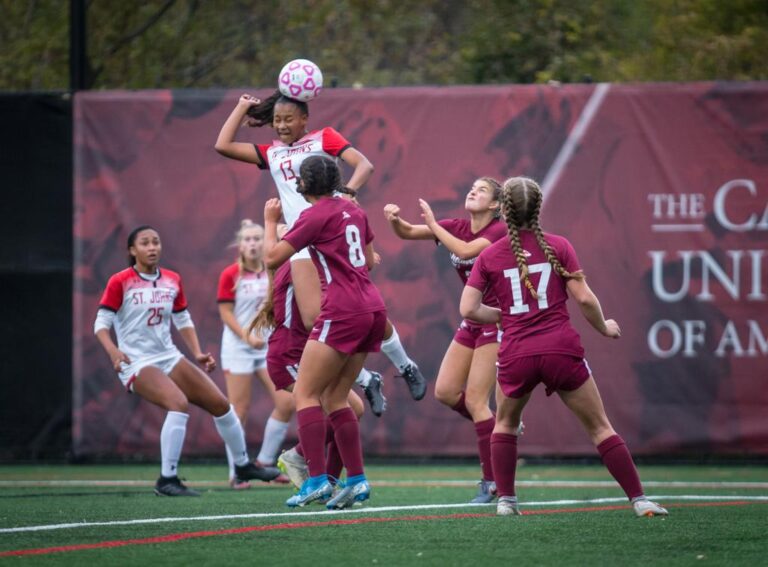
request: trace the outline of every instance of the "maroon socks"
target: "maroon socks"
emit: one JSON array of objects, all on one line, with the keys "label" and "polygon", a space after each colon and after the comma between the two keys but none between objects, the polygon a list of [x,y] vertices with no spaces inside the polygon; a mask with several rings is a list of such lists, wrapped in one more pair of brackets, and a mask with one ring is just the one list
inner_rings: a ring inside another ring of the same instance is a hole
[{"label": "maroon socks", "polygon": [[326,429],[325,416],[320,406],[313,406],[297,411],[298,431],[301,448],[309,470],[309,474],[312,478],[326,473],[325,447]]},{"label": "maroon socks", "polygon": [[515,496],[515,480],[517,460],[518,453],[517,448],[517,435],[501,433],[493,433],[490,438],[490,449],[494,479],[497,487],[497,493],[499,497],[504,496]]},{"label": "maroon socks", "polygon": [[358,419],[354,412],[350,407],[332,412],[328,417],[333,430],[337,448],[341,456],[342,461],[347,473],[347,477],[351,477],[364,474],[363,462]]},{"label": "maroon socks", "polygon": [[597,450],[605,466],[624,491],[630,501],[635,498],[643,495],[643,491],[638,472],[627,447],[624,441],[620,436],[616,434],[606,439],[597,446]]},{"label": "maroon socks", "polygon": [[471,421],[472,417],[468,410],[466,406],[465,398],[465,394],[462,390],[459,400],[455,405],[451,407],[452,410],[457,412],[463,417]]},{"label": "maroon socks", "polygon": [[490,440],[495,424],[495,419],[494,417],[474,424],[477,437],[478,450],[482,469],[483,480],[493,481],[494,479],[492,464]]}]

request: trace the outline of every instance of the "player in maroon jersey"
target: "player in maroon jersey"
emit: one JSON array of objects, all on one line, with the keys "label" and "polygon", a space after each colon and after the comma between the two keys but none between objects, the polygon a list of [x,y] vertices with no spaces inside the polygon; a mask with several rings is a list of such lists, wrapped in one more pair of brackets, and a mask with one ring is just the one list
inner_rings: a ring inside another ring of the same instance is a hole
[{"label": "player in maroon jersey", "polygon": [[[614,319],[605,319],[598,300],[587,284],[573,248],[564,237],[543,233],[539,219],[543,193],[534,180],[515,176],[504,183],[501,202],[510,238],[498,241],[483,251],[475,263],[462,296],[460,310],[464,317],[489,323],[501,322],[503,329],[502,343],[499,351],[496,424],[491,439],[492,462],[499,494],[498,515],[519,515],[515,486],[518,429],[522,412],[534,388],[541,382],[545,384],[547,396],[556,391],[565,404],[579,419],[595,445],[605,465],[629,498],[637,516],[667,515],[667,510],[645,498],[636,467],[625,443],[613,429],[605,413],[595,381],[585,359],[579,335],[571,325],[566,303],[569,294],[574,298],[587,321],[602,335],[616,339],[620,337],[620,328]],[[488,296],[496,298],[498,307],[483,304]]]},{"label": "player in maroon jersey", "polygon": [[[269,268],[276,269],[297,251],[308,246],[322,283],[323,294],[320,313],[312,329],[301,359],[294,391],[299,425],[299,439],[311,474],[298,493],[286,502],[290,507],[301,506],[316,500],[327,501],[327,508],[344,508],[369,497],[370,488],[364,473],[358,421],[346,399],[368,353],[380,350],[386,324],[386,310],[382,297],[367,273],[374,264],[372,244],[373,234],[364,211],[350,200],[334,196],[342,188],[340,171],[332,159],[314,155],[304,161],[300,170],[299,190],[313,206],[306,209],[281,241],[276,243],[276,220],[280,205],[275,201],[273,211],[265,216],[267,254],[265,260]],[[331,499],[332,487],[328,480],[325,465],[326,422],[323,409],[328,414],[347,475],[346,487]]]},{"label": "player in maroon jersey", "polygon": [[[190,315],[179,275],[172,271],[160,268],[161,242],[157,231],[149,226],[139,226],[128,236],[129,268],[113,275],[109,280],[101,300],[93,331],[109,357],[127,391],[135,393],[168,412],[161,433],[161,474],[155,486],[155,494],[171,496],[198,496],[197,492],[186,487],[177,477],[177,468],[186,432],[189,403],[196,405],[212,414],[217,430],[234,458],[236,478],[242,481],[257,479],[268,481],[278,476],[279,470],[273,467],[258,467],[248,459],[243,429],[234,410],[214,382],[203,372],[184,357],[172,342],[170,327],[172,320],[195,359],[209,373],[216,367],[211,353],[203,353]],[[113,341],[109,330],[114,324],[118,345]]]},{"label": "player in maroon jersey", "polygon": [[[494,499],[495,489],[490,453],[490,438],[495,422],[489,403],[495,379],[499,332],[495,324],[480,324],[464,318],[445,354],[436,380],[435,395],[439,401],[474,423],[482,471],[478,493],[471,502],[486,503]],[[494,178],[482,177],[475,181],[465,199],[465,206],[470,218],[436,220],[427,202],[420,199],[425,224],[411,224],[400,217],[400,208],[392,203],[384,207],[385,216],[398,236],[410,240],[434,240],[448,249],[451,261],[464,284],[478,254],[492,243],[506,236],[506,227],[499,219],[500,184]]]},{"label": "player in maroon jersey", "polygon": [[[245,331],[266,297],[268,282],[267,273],[262,261],[264,228],[248,219],[244,219],[236,233],[234,245],[237,249],[237,260],[225,268],[220,275],[217,296],[218,309],[223,325],[221,349],[221,363],[225,377],[227,394],[245,430],[252,393],[254,378],[258,380],[271,398],[275,407],[265,424],[262,445],[257,458],[257,464],[264,466],[273,466],[286,435],[295,409],[292,396],[287,392],[276,390],[267,372],[266,363],[267,350],[265,336],[245,335]],[[230,485],[236,489],[250,488],[250,483],[237,482],[232,456],[227,452]],[[288,483],[288,478],[281,474],[274,482]]]},{"label": "player in maroon jersey", "polygon": [[[278,192],[285,220],[290,229],[302,211],[310,206],[297,189],[298,172],[304,160],[312,156],[324,156],[343,161],[353,168],[352,176],[339,190],[354,195],[364,185],[373,173],[373,166],[368,159],[337,131],[330,127],[308,131],[309,109],[307,103],[288,98],[277,91],[263,101],[248,94],[241,95],[236,106],[222,127],[215,145],[216,151],[227,157],[256,165],[262,169],[269,169]],[[298,250],[291,260],[292,281],[302,320],[307,328],[311,328],[319,312],[321,295],[320,282],[307,250]],[[426,382],[417,365],[407,354],[393,325],[389,322],[381,349],[394,365],[407,384],[412,397],[416,400],[422,399],[426,392]],[[255,144],[235,141],[237,130],[244,124],[254,127],[271,126],[279,138],[268,144]],[[362,386],[367,388],[369,383],[363,382]]]},{"label": "player in maroon jersey", "polygon": [[[299,316],[292,284],[290,264],[285,262],[272,276],[267,300],[250,327],[251,332],[262,333],[271,328],[268,341],[267,362],[268,371],[276,389],[292,392],[297,375],[301,356],[309,336]],[[277,465],[299,489],[310,474],[300,444],[280,454]],[[343,466],[333,434],[333,430],[330,421],[326,418],[326,467],[331,483],[340,477]],[[363,402],[355,392],[350,391],[348,401],[359,420],[364,412]],[[285,233],[286,225],[279,225],[277,232],[280,238]],[[266,207],[268,216],[274,201],[268,201]],[[380,385],[380,379],[378,373],[373,372],[373,377]],[[361,372],[368,372],[364,367]]]}]

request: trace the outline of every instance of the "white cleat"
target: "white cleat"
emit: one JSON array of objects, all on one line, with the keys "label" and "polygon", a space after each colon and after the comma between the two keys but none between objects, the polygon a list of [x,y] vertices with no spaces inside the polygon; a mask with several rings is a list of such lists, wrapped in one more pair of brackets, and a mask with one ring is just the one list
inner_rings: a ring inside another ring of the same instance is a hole
[{"label": "white cleat", "polygon": [[278,458],[278,467],[290,480],[296,488],[300,489],[304,483],[309,477],[309,471],[305,460],[293,447],[281,454]]},{"label": "white cleat", "polygon": [[656,503],[653,502],[646,499],[639,499],[634,501],[633,502],[633,508],[636,516],[639,517],[668,516],[669,514],[667,510]]},{"label": "white cleat", "polygon": [[517,498],[514,496],[501,496],[497,503],[497,509],[496,514],[500,516],[519,515],[523,515],[519,508]]}]

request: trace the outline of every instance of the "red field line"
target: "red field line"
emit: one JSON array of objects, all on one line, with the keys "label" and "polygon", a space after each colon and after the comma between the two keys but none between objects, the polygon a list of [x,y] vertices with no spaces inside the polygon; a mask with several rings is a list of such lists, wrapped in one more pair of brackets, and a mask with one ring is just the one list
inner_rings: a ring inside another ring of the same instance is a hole
[{"label": "red field line", "polygon": [[[102,549],[136,545],[141,545],[173,542],[196,538],[244,534],[242,533],[345,525],[353,525],[407,521],[421,521],[489,517],[496,516],[492,513],[463,513],[459,514],[406,516],[397,517],[340,519],[324,521],[283,523],[263,526],[253,526],[229,529],[189,532],[136,539],[106,541],[97,543],[14,550],[0,552],[0,557],[40,555],[95,549]],[[540,515],[621,510],[627,510],[627,505],[606,506],[524,511],[524,515]],[[740,506],[754,504],[754,502],[734,501],[733,502],[685,503],[668,505],[670,507],[705,507]]]}]

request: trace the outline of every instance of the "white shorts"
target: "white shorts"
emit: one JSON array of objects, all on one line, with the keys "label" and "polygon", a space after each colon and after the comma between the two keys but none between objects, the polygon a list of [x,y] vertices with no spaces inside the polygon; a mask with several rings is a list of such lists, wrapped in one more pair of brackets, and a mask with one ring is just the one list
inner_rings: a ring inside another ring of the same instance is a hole
[{"label": "white shorts", "polygon": [[306,247],[291,256],[290,261],[292,262],[298,260],[311,259],[310,253],[308,247]]},{"label": "white shorts", "polygon": [[227,353],[222,350],[221,359],[221,363],[223,371],[233,374],[251,374],[261,369],[266,368],[266,350],[264,350],[262,356],[245,355],[240,353]]},{"label": "white shorts", "polygon": [[118,376],[124,386],[128,391],[133,392],[133,383],[141,370],[147,367],[152,366],[157,368],[166,375],[169,375],[174,368],[184,357],[178,350],[175,350],[133,361],[130,365],[123,363]]}]

